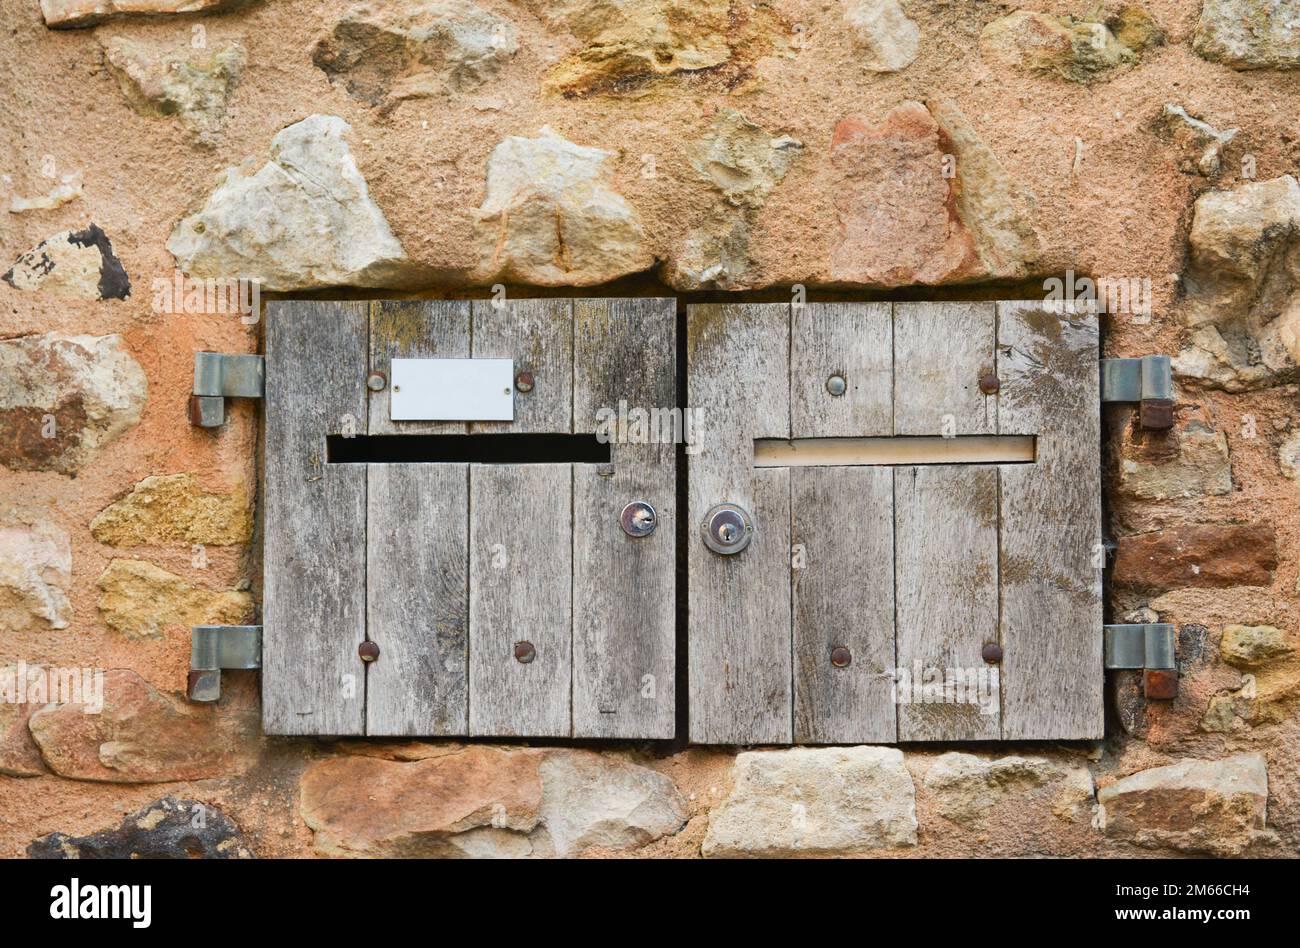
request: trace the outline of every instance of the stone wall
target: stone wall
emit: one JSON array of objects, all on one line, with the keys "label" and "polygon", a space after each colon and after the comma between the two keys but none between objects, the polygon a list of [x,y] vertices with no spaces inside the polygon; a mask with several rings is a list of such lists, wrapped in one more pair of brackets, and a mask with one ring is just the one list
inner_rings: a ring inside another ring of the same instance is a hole
[{"label": "stone wall", "polygon": [[[1141,4],[951,0],[514,0],[346,3],[333,0],[10,0],[0,17],[0,666],[108,669],[101,714],[57,702],[0,703],[0,854],[413,855],[742,855],[812,853],[899,855],[1297,854],[1300,850],[1296,644],[1300,356],[1300,47],[1294,3],[1271,0],[1154,0]],[[1141,432],[1128,408],[1107,408],[1107,528],[1118,544],[1109,604],[1113,619],[1177,624],[1180,696],[1148,704],[1129,673],[1110,683],[1107,741],[1094,745],[726,750],[267,739],[260,734],[256,675],[227,672],[219,706],[183,701],[191,623],[250,620],[258,603],[256,407],[234,402],[223,429],[196,430],[185,419],[195,350],[258,351],[258,320],[174,295],[177,277],[257,279],[268,293],[473,294],[501,282],[513,293],[766,293],[779,300],[801,283],[814,298],[993,298],[1042,293],[1045,276],[1149,281],[1150,301],[1105,318],[1106,355],[1175,354],[1179,410],[1171,433]]]}]

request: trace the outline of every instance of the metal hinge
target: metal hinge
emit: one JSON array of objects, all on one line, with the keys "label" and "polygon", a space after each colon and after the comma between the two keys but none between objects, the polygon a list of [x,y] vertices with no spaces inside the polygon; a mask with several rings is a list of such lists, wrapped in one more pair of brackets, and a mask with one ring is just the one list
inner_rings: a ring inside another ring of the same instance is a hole
[{"label": "metal hinge", "polygon": [[1161,430],[1171,428],[1174,422],[1173,410],[1174,406],[1171,361],[1168,355],[1152,355],[1139,358],[1106,358],[1101,360],[1101,401],[1106,402],[1139,402],[1139,424],[1146,429]]},{"label": "metal hinge", "polygon": [[202,427],[217,427],[225,423],[225,399],[229,397],[262,398],[264,390],[264,357],[256,354],[227,354],[205,351],[195,352],[194,383],[189,404],[189,413],[191,424]]},{"label": "metal hinge", "polygon": [[230,626],[196,626],[192,628],[191,663],[186,695],[191,701],[212,702],[219,700],[221,673],[223,669],[239,670],[260,669],[262,664],[262,625],[234,625]]},{"label": "metal hinge", "polygon": [[1174,625],[1166,623],[1148,623],[1144,624],[1105,624],[1104,629],[1104,669],[1143,670],[1144,695],[1149,699],[1171,699],[1177,696],[1178,675],[1176,669]]}]

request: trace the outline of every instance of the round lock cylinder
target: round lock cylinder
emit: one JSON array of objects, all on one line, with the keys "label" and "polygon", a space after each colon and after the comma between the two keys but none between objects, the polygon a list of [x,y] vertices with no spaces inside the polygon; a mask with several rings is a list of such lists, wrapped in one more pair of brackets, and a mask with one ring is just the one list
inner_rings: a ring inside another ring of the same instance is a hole
[{"label": "round lock cylinder", "polygon": [[630,537],[637,538],[646,536],[653,532],[658,523],[657,514],[653,506],[648,502],[640,500],[630,502],[624,507],[620,516],[620,524],[624,532]]},{"label": "round lock cylinder", "polygon": [[749,513],[737,505],[729,503],[724,503],[712,507],[707,513],[701,526],[704,543],[710,550],[723,555],[732,555],[740,552],[748,546],[754,533],[754,525]]}]

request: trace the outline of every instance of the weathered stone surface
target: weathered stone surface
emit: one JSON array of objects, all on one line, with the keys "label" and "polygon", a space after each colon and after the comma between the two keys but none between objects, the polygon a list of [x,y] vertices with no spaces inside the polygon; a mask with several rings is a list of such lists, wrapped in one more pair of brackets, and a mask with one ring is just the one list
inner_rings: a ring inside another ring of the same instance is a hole
[{"label": "weathered stone surface", "polygon": [[238,43],[226,43],[196,62],[176,51],[174,44],[158,45],[118,36],[100,39],[105,62],[130,106],[141,114],[158,117],[175,115],[203,144],[211,144],[224,121],[227,99],[246,63],[246,52]]},{"label": "weathered stone surface", "polygon": [[401,284],[411,279],[413,267],[379,207],[373,202],[344,137],[351,127],[337,116],[313,115],[280,131],[272,141],[269,162],[251,176],[236,168],[229,168],[201,211],[179,222],[166,245],[183,271],[191,278],[232,279],[241,278],[260,282],[265,290],[282,291],[345,285],[376,287]]},{"label": "weathered stone surface", "polygon": [[143,560],[113,559],[96,582],[101,592],[97,605],[107,626],[132,638],[158,637],[169,627],[188,627],[201,624],[242,624],[252,616],[252,598],[250,593],[236,590],[215,590],[192,586],[178,576]]},{"label": "weathered stone surface", "polygon": [[916,845],[915,791],[900,750],[871,746],[745,752],[738,755],[733,771],[733,786],[727,799],[712,810],[702,852],[707,857],[822,855],[842,854]]},{"label": "weathered stone surface", "polygon": [[1077,823],[1086,817],[1093,799],[1093,781],[1087,767],[1080,761],[1062,762],[1043,757],[1018,755],[993,758],[951,751],[940,756],[924,775],[923,786],[938,799],[937,810],[945,818],[960,825],[979,826],[996,807],[1009,802],[1023,810],[1041,797],[1058,818]]},{"label": "weathered stone surface", "polygon": [[50,187],[43,193],[31,196],[10,195],[9,212],[15,214],[54,209],[81,197],[83,189],[81,172],[62,176],[58,183]]},{"label": "weathered stone surface", "polygon": [[43,705],[38,699],[47,696],[47,692],[36,692],[39,680],[45,673],[45,668],[21,664],[0,667],[0,775],[14,777],[36,777],[48,772],[29,731],[28,724],[31,715]]},{"label": "weathered stone surface", "polygon": [[1285,440],[1280,446],[1278,453],[1279,465],[1283,475],[1294,480],[1300,472],[1300,430]]},{"label": "weathered stone surface", "polygon": [[1300,355],[1300,194],[1300,184],[1287,175],[1267,181],[1246,183],[1233,190],[1207,192],[1197,199],[1189,239],[1189,261],[1184,280],[1186,303],[1181,314],[1186,325],[1193,330],[1189,345],[1173,360],[1178,375],[1206,386],[1238,393],[1294,380]]},{"label": "weathered stone surface", "polygon": [[730,68],[737,71],[780,43],[791,31],[769,7],[728,0],[527,0],[527,7],[554,31],[568,30],[582,46],[550,69],[545,78],[546,89],[571,97],[596,93],[623,94],[638,91],[653,81],[677,74],[699,74]]},{"label": "weathered stone surface", "polygon": [[332,856],[487,857],[569,856],[592,847],[619,849],[635,847],[678,830],[685,821],[684,804],[672,782],[656,772],[618,758],[584,751],[519,749],[472,745],[434,757],[403,761],[356,755],[318,763],[304,774],[301,785],[302,815],[315,834],[314,846],[319,853]]},{"label": "weathered stone surface", "polygon": [[541,763],[542,791],[540,818],[556,855],[569,856],[590,848],[613,849],[636,848],[661,837],[675,833],[686,823],[685,802],[669,777],[614,756],[580,752],[553,752]]},{"label": "weathered stone surface", "polygon": [[980,39],[981,56],[987,63],[1033,73],[1050,73],[1075,82],[1088,82],[1106,79],[1137,64],[1146,48],[1160,41],[1161,32],[1148,13],[1137,4],[1122,7],[1110,20],[1084,19],[1023,10],[994,21],[983,29]]},{"label": "weathered stone surface", "polygon": [[710,287],[733,289],[745,287],[750,268],[749,245],[750,231],[762,206],[802,150],[802,144],[789,136],[776,136],[750,122],[732,109],[721,109],[715,116],[708,132],[694,149],[692,168],[712,185],[717,197],[705,220],[685,236],[663,268],[664,280],[680,291]]},{"label": "weathered stone surface", "polygon": [[151,783],[201,779],[238,773],[246,769],[248,756],[256,747],[260,724],[257,710],[192,704],[174,696],[163,694],[130,670],[115,669],[104,672],[102,712],[88,715],[80,704],[70,703],[49,704],[33,713],[28,726],[45,762],[55,774],[74,779],[114,783]]},{"label": "weathered stone surface", "polygon": [[1220,652],[1224,662],[1240,668],[1257,668],[1279,658],[1293,654],[1294,649],[1287,641],[1284,631],[1272,626],[1250,626],[1235,624],[1224,627],[1220,643]]},{"label": "weathered stone surface", "polygon": [[1140,458],[1123,458],[1120,467],[1120,489],[1129,496],[1153,500],[1163,500],[1230,493],[1233,487],[1227,438],[1223,432],[1214,431],[1199,423],[1190,423],[1178,433],[1177,453],[1171,458],[1148,460]]},{"label": "weathered stone surface", "polygon": [[1300,68],[1300,30],[1294,5],[1288,0],[1203,0],[1200,19],[1193,38],[1193,48],[1204,58],[1227,65],[1238,70]]},{"label": "weathered stone surface", "polygon": [[477,212],[482,282],[494,281],[579,286],[595,284],[649,268],[655,260],[644,244],[641,222],[636,210],[612,188],[612,152],[573,144],[546,126],[535,139],[511,135],[493,149],[487,165],[486,197]]},{"label": "weathered stone surface", "polygon": [[855,46],[861,50],[862,55],[858,62],[870,72],[897,72],[909,66],[916,58],[919,50],[920,30],[916,22],[909,18],[898,0],[843,0],[845,20],[853,35]]},{"label": "weathered stone surface", "polygon": [[15,470],[51,470],[70,474],[87,463],[104,446],[139,422],[147,392],[146,375],[126,350],[120,335],[90,336],[48,333],[0,339],[0,464]]},{"label": "weathered stone surface", "polygon": [[247,492],[240,488],[231,493],[218,493],[205,491],[192,473],[179,473],[171,475],[151,476],[139,482],[128,495],[105,508],[91,521],[91,533],[97,541],[112,546],[156,545],[179,541],[195,544],[231,545],[248,543],[252,533],[252,506]]},{"label": "weathered stone surface", "polygon": [[92,223],[83,229],[58,233],[40,242],[37,246],[20,256],[2,278],[14,288],[25,291],[40,291],[59,297],[87,300],[126,299],[130,294],[130,281],[122,264],[114,253],[108,237],[96,224]]},{"label": "weathered stone surface", "polygon": [[313,62],[335,82],[341,82],[351,96],[376,106],[391,106],[402,100],[471,90],[492,79],[518,50],[517,31],[513,23],[464,0],[420,2],[405,0],[396,4],[362,5],[346,10],[327,35],[318,42],[313,52]]},{"label": "weathered stone surface", "polygon": [[67,596],[71,575],[71,548],[67,532],[50,522],[14,511],[0,514],[0,630],[19,631],[30,629],[62,629],[68,627],[71,609]]},{"label": "weathered stone surface", "polygon": [[39,0],[46,26],[53,28],[72,28],[90,26],[119,16],[142,15],[188,14],[198,12],[219,12],[242,6],[250,0]]},{"label": "weathered stone surface", "polygon": [[944,103],[907,102],[892,110],[878,126],[853,117],[840,121],[832,140],[834,195],[842,238],[832,252],[829,276],[832,282],[890,287],[911,284],[936,284],[1023,275],[1039,253],[1038,237],[1023,214],[1033,207],[1033,196],[1015,184],[954,106]]},{"label": "weathered stone surface", "polygon": [[1140,771],[1099,790],[1099,827],[1108,835],[1148,848],[1163,848],[1225,856],[1241,854],[1265,830],[1268,778],[1264,759],[1258,754],[1244,754],[1216,761],[1186,759],[1170,765]]},{"label": "weathered stone surface", "polygon": [[219,810],[205,803],[166,796],[125,817],[118,827],[77,838],[57,831],[33,841],[27,848],[28,859],[248,859],[254,857],[239,827]]},{"label": "weathered stone surface", "polygon": [[1236,138],[1240,130],[1235,128],[1220,131],[1202,120],[1189,114],[1183,107],[1173,104],[1165,104],[1155,127],[1185,154],[1180,168],[1186,173],[1197,173],[1206,177],[1216,177],[1221,170],[1224,148]]},{"label": "weathered stone surface", "polygon": [[1268,586],[1278,564],[1275,530],[1267,524],[1203,525],[1191,524],[1120,538],[1111,579],[1117,584],[1150,590],[1164,590],[1183,587],[1220,588],[1234,586]]}]

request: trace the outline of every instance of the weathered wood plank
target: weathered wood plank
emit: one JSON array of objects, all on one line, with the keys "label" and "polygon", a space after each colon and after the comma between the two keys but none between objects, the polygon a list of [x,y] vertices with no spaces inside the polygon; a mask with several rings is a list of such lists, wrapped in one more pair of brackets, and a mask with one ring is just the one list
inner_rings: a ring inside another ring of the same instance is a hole
[{"label": "weathered wood plank", "polygon": [[1003,736],[1007,739],[1082,739],[1103,737],[1102,605],[1098,332],[1095,314],[1065,314],[1048,311],[1041,302],[998,303],[999,428],[1002,434],[1037,434],[1037,462],[1032,465],[1008,465],[1001,467],[1001,574],[1003,667]]},{"label": "weathered wood plank", "polygon": [[466,432],[466,423],[451,421],[410,421],[394,422],[390,420],[392,381],[391,362],[393,358],[467,358],[470,354],[470,301],[410,300],[385,300],[372,303],[369,344],[371,372],[382,372],[389,382],[382,390],[370,394],[369,434],[445,434]]},{"label": "weathered wood plank", "polygon": [[[897,731],[890,676],[894,664],[893,475],[889,467],[810,467],[790,470],[792,501],[794,680],[794,741],[802,743],[844,743],[894,741]],[[832,650],[847,646],[852,659],[846,667],[832,665]]]},{"label": "weathered wood plank", "polygon": [[263,623],[263,727],[267,734],[362,734],[365,720],[365,669],[356,652],[366,633],[366,474],[364,466],[327,463],[326,435],[338,433],[366,434],[368,414],[366,386],[369,303],[363,302],[297,302],[271,302],[267,312],[265,411],[265,513]]},{"label": "weathered wood plank", "polygon": [[472,306],[471,350],[473,358],[512,358],[516,375],[525,371],[533,376],[533,389],[528,392],[514,391],[514,422],[474,422],[469,425],[473,433],[570,433],[573,429],[573,340],[572,299],[512,299],[499,306],[490,300],[474,300]]},{"label": "weathered wood plank", "polygon": [[[854,437],[892,434],[893,353],[891,303],[840,304],[836,303],[812,303],[792,309],[790,372],[791,437]],[[836,397],[828,391],[827,381],[836,374],[845,380],[845,393]]]},{"label": "weathered wood plank", "polygon": [[[585,299],[574,300],[574,431],[612,434],[610,465],[574,464],[573,657],[573,736],[643,739],[672,738],[675,729],[676,451],[671,424],[675,402],[676,305],[673,299]],[[620,511],[633,500],[647,500],[657,511],[657,526],[650,535],[633,539],[620,528]],[[631,421],[626,432],[608,421],[621,413]],[[650,425],[637,421],[643,411]]]},{"label": "weathered wood plank", "polygon": [[894,469],[895,569],[897,624],[897,672],[899,678],[898,739],[908,741],[996,739],[999,735],[998,671],[982,662],[982,645],[998,640],[997,528],[997,470],[991,466],[901,466]]},{"label": "weathered wood plank", "polygon": [[[474,465],[470,467],[469,729],[471,735],[557,737],[571,734],[572,604],[572,464],[528,464],[524,465]],[[532,644],[535,657],[525,663],[514,656],[517,643]]]},{"label": "weathered wood plank", "polygon": [[462,735],[467,733],[468,485],[467,464],[369,464],[368,469],[367,592],[368,637],[381,647],[380,659],[367,667],[367,735]]},{"label": "weathered wood plank", "polygon": [[995,399],[980,392],[979,377],[994,370],[996,362],[994,348],[996,307],[994,303],[912,303],[894,303],[894,433],[900,435],[955,435],[996,433]]},{"label": "weathered wood plank", "polygon": [[[892,473],[885,467],[815,467],[791,471],[794,680],[794,741],[812,743],[894,740],[896,727],[888,674],[894,662]],[[792,309],[790,396],[792,438],[848,438],[891,435],[893,374],[892,306],[887,303],[853,304],[815,304]],[[830,653],[837,645],[847,647],[853,659],[846,667],[832,666]],[[837,396],[828,391],[827,380],[837,375],[844,379],[844,393]]]},{"label": "weathered wood plank", "polygon": [[[789,437],[789,306],[776,304],[690,306],[688,313],[688,404],[702,408],[697,455],[690,456],[688,562],[690,739],[697,743],[789,743],[792,733],[791,663],[789,470],[779,468],[756,470],[753,465],[754,438]],[[748,549],[729,557],[706,549],[699,533],[707,510],[724,501],[741,505],[755,518],[756,534]]]}]

